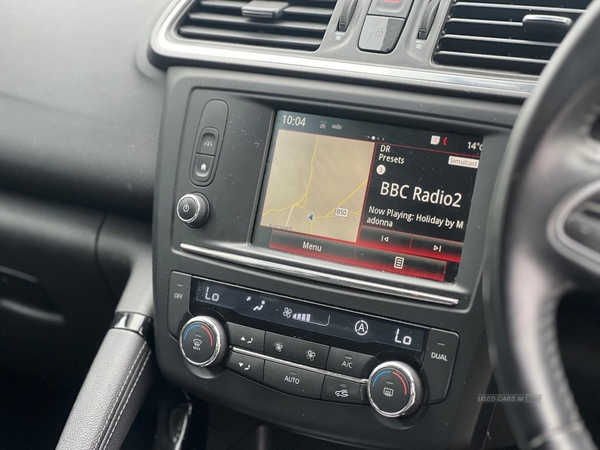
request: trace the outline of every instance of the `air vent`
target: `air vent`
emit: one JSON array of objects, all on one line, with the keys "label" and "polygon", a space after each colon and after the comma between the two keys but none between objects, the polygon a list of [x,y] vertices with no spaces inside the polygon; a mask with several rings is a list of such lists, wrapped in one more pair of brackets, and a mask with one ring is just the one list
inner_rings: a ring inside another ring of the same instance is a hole
[{"label": "air vent", "polygon": [[451,8],[434,56],[434,62],[439,64],[534,74],[539,74],[573,24],[587,8],[592,0],[455,0]]},{"label": "air vent", "polygon": [[300,0],[284,2],[270,1],[198,0],[188,12],[177,30],[181,37],[202,41],[228,42],[249,45],[312,51],[319,49],[337,0]]}]

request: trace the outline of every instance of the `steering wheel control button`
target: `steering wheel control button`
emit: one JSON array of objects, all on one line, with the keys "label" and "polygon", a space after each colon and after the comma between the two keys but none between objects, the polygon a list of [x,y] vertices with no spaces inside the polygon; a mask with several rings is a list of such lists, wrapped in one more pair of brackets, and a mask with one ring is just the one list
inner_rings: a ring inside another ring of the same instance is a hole
[{"label": "steering wheel control button", "polygon": [[196,193],[183,195],[177,205],[177,214],[180,220],[188,226],[193,228],[198,227],[204,224],[208,218],[210,207],[208,201],[204,195]]},{"label": "steering wheel control button", "polygon": [[203,154],[196,154],[194,161],[193,172],[193,179],[200,183],[204,183],[208,181],[212,174],[213,166],[215,158],[214,156]]},{"label": "steering wheel control button", "polygon": [[216,153],[219,135],[218,131],[214,128],[208,127],[202,130],[196,151],[197,153],[207,155],[215,156]]},{"label": "steering wheel control button", "polygon": [[370,15],[367,16],[363,26],[359,40],[359,46],[360,50],[381,53],[389,53],[395,48],[405,23],[404,19],[386,17]]},{"label": "steering wheel control button", "polygon": [[258,382],[263,383],[263,375],[265,360],[235,352],[231,352],[226,364],[227,368],[243,376]]},{"label": "steering wheel control button", "polygon": [[339,378],[330,376],[326,376],[323,385],[321,396],[322,400],[345,403],[368,404],[368,400],[366,390],[366,385],[357,382],[349,381]]},{"label": "steering wheel control button", "polygon": [[230,344],[235,347],[240,347],[262,353],[264,349],[265,335],[265,331],[233,323],[226,323],[229,330]]},{"label": "steering wheel control button", "polygon": [[424,357],[424,360],[422,368],[427,378],[429,390],[429,403],[440,403],[445,399],[449,388],[454,362],[458,348],[459,340],[458,334],[450,332],[434,329],[430,329],[429,338]]},{"label": "steering wheel control button", "polygon": [[369,379],[368,390],[368,395],[370,403],[376,410],[380,414],[387,417],[397,417],[409,415],[416,411],[422,403],[423,393],[422,385],[419,377],[415,370],[407,364],[399,362],[387,362],[378,366],[372,373]]},{"label": "steering wheel control button", "polygon": [[414,0],[397,0],[393,1],[387,0],[373,0],[370,6],[368,13],[370,15],[374,15],[407,19]]},{"label": "steering wheel control button", "polygon": [[273,333],[267,332],[265,340],[265,353],[272,356],[305,365],[320,368],[325,368],[329,350],[329,346],[315,343]]},{"label": "steering wheel control button", "polygon": [[205,316],[199,316],[192,319],[185,324],[180,333],[180,350],[187,361],[191,364],[200,367],[206,367],[219,364],[225,357],[227,349],[227,340],[225,331],[219,322],[211,317]]},{"label": "steering wheel control button", "polygon": [[278,390],[294,395],[307,398],[319,399],[321,394],[324,379],[324,375],[314,372],[270,361],[265,361],[264,374],[264,384]]},{"label": "steering wheel control button", "polygon": [[330,350],[326,368],[330,371],[358,378],[366,377],[372,369],[376,366],[378,361],[373,356],[332,347]]},{"label": "steering wheel control button", "polygon": [[190,297],[191,275],[176,272],[172,272],[170,276],[169,285],[168,314],[168,328],[170,333],[176,337],[178,334],[180,322],[188,313]]}]

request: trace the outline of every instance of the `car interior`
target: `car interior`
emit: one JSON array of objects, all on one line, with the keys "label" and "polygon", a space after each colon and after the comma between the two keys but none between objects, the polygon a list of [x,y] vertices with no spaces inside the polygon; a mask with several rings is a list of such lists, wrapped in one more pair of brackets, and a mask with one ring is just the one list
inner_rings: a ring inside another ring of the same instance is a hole
[{"label": "car interior", "polygon": [[117,450],[518,450],[594,450],[600,442],[600,110],[600,0],[227,0],[25,1],[0,2],[0,272],[0,449]]}]

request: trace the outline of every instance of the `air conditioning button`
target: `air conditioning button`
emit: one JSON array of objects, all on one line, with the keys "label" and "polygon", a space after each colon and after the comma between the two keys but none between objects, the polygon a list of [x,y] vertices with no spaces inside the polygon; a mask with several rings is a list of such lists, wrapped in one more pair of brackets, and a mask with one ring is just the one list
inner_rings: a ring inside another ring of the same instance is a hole
[{"label": "air conditioning button", "polygon": [[327,370],[338,373],[358,378],[365,377],[377,365],[377,361],[373,356],[341,349],[337,348],[331,348],[327,362]]}]

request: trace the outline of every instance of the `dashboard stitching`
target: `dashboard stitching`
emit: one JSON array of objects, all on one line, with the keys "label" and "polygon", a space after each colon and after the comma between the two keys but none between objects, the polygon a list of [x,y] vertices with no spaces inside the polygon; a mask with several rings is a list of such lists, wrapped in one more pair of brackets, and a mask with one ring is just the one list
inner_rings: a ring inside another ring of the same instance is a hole
[{"label": "dashboard stitching", "polygon": [[135,368],[140,357],[147,344],[144,340],[144,343],[140,349],[134,361],[134,362],[127,375],[124,383],[116,397],[114,404],[109,413],[106,421],[100,433],[94,443],[92,447],[97,449],[102,439],[102,437],[109,424],[114,412],[117,407],[119,399],[125,388],[134,368]]},{"label": "dashboard stitching", "polygon": [[[150,350],[147,354],[143,364],[139,372],[123,406],[117,418],[107,439],[103,448],[106,449],[108,446],[115,430],[124,411],[125,411],[129,401],[144,371],[151,354]],[[143,349],[146,347],[145,342],[142,348]]]}]

